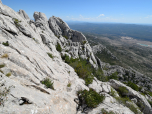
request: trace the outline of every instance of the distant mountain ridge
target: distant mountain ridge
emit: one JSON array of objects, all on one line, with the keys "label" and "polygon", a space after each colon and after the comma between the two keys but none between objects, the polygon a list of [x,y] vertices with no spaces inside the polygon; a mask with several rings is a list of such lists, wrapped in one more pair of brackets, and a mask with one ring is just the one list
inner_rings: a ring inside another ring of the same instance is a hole
[{"label": "distant mountain ridge", "polygon": [[111,23],[79,23],[75,24],[73,23],[69,23],[69,26],[73,29],[86,33],[89,33],[103,35],[107,35],[105,34],[111,35],[124,36],[133,37],[135,39],[141,40],[152,41],[152,27],[151,25],[147,25],[131,24],[127,24]]}]

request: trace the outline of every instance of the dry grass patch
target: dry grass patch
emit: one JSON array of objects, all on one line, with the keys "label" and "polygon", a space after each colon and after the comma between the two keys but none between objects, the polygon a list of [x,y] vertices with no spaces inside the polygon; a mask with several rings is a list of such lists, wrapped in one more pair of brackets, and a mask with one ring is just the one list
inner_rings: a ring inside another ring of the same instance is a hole
[{"label": "dry grass patch", "polygon": [[2,55],[1,58],[8,58],[9,57],[8,54],[6,54],[6,53]]}]

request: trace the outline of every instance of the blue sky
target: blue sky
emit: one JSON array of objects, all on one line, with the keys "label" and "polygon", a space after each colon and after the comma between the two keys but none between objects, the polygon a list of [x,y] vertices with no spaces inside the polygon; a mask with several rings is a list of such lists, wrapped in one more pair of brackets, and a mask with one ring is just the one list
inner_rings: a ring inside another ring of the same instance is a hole
[{"label": "blue sky", "polygon": [[52,16],[53,15],[61,18],[65,21],[76,21],[95,22],[107,22],[126,23],[135,23],[148,24],[152,24],[152,0],[2,0],[3,4],[4,4],[10,7],[16,11],[20,9],[22,9],[28,14],[31,19],[33,19],[33,15],[34,11],[42,12],[45,13],[48,18]]}]

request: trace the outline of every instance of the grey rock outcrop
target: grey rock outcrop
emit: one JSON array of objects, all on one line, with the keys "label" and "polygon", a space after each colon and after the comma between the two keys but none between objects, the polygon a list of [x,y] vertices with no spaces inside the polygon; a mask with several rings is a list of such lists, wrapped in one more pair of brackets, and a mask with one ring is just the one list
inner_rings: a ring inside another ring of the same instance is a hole
[{"label": "grey rock outcrop", "polygon": [[19,10],[19,12],[18,13],[24,18],[28,20],[30,20],[29,16],[28,16],[24,10]]},{"label": "grey rock outcrop", "polygon": [[[65,51],[68,51],[70,55],[71,54],[73,58],[79,58],[79,56],[84,59],[89,59],[89,62],[96,68],[98,67],[97,62],[97,61],[88,42],[86,39],[86,37],[81,33],[77,31],[75,31],[71,29],[70,28],[63,20],[58,17],[53,16],[49,18],[49,25],[51,29],[55,35],[55,36],[59,38],[59,40],[64,44],[62,45],[66,45]],[[63,43],[62,40],[64,36],[65,40]]]},{"label": "grey rock outcrop", "polygon": [[[104,102],[100,104],[97,108],[92,109],[88,109],[88,113],[101,113],[102,108],[113,111],[119,114],[126,113],[132,114],[133,112],[125,106],[119,104],[116,100],[111,94],[112,87],[116,88],[108,82],[102,82],[95,78],[94,77],[93,83],[88,86],[85,85],[85,81],[78,76],[74,69],[63,61],[61,57],[66,55],[74,58],[79,58],[87,59],[91,64],[95,68],[102,67],[103,63],[98,59],[94,56],[92,49],[87,40],[85,36],[81,33],[77,31],[70,29],[68,25],[61,19],[57,17],[52,17],[48,20],[45,14],[40,12],[35,12],[34,15],[35,21],[29,19],[29,18],[25,11],[21,10],[18,12],[16,12],[7,6],[3,5],[0,0],[0,92],[5,92],[6,89],[6,98],[0,97],[0,114],[31,114],[74,114],[78,113],[79,103],[77,93],[80,90],[89,90],[90,87],[100,94],[104,94],[105,98]],[[116,71],[120,70],[120,74],[127,72],[122,67],[121,71],[119,66],[109,66],[109,71],[106,72],[107,76]],[[47,88],[42,82],[45,79],[51,79],[54,89]],[[140,96],[140,99],[144,102],[146,107],[144,111],[148,112],[150,107],[145,98]],[[61,52],[57,51],[56,46],[60,45],[62,49]],[[1,103],[4,105],[1,107]],[[146,97],[150,98],[149,96]]]},{"label": "grey rock outcrop", "polygon": [[96,45],[92,47],[93,51],[94,54],[101,53],[105,52],[104,53],[106,52],[109,56],[111,59],[120,60],[114,55],[112,55],[114,54],[110,52],[106,47],[101,44],[97,44],[99,45]]},{"label": "grey rock outcrop", "polygon": [[111,81],[110,79],[110,84],[113,88],[117,90],[118,89],[120,88],[118,87],[124,87],[129,91],[127,93],[123,93],[126,95],[132,98],[134,98],[138,99],[138,102],[142,102],[144,106],[143,112],[146,114],[151,114],[152,113],[152,109],[146,98],[142,95],[136,91],[122,83],[118,81],[112,79]]},{"label": "grey rock outcrop", "polygon": [[59,35],[65,36],[69,39],[73,40],[71,41],[74,42],[78,42],[82,43],[87,41],[85,36],[81,33],[77,31],[71,30],[67,24],[68,23],[66,23],[61,19],[58,17],[52,16],[54,17],[50,17],[49,22],[50,27],[56,36],[61,36]]},{"label": "grey rock outcrop", "polygon": [[[5,64],[6,67],[0,68],[0,75],[2,79],[0,82],[2,84],[4,81],[4,87],[8,88],[13,85],[15,88],[11,88],[10,92],[7,97],[8,97],[7,101],[4,103],[4,107],[0,108],[0,113],[4,114],[13,113],[19,114],[23,113],[25,114],[34,113],[38,113],[40,114],[45,113],[49,114],[50,113],[58,114],[65,113],[69,114],[76,113],[76,104],[73,99],[76,98],[76,91],[85,89],[88,90],[88,87],[84,85],[84,80],[80,79],[75,72],[73,68],[63,62],[61,58],[60,54],[56,49],[55,44],[60,41],[54,34],[50,28],[49,28],[47,19],[45,15],[39,12],[36,18],[36,22],[28,21],[10,8],[0,3],[0,17],[1,15],[0,21],[1,25],[0,26],[0,64]],[[40,83],[44,78],[49,78],[54,81],[54,86],[55,90],[47,89]],[[70,81],[72,83],[70,92],[67,92],[67,85]],[[50,58],[47,53],[53,53],[54,58]],[[1,43],[8,42],[9,46],[5,46]],[[5,76],[9,73],[11,76],[9,77]]]}]

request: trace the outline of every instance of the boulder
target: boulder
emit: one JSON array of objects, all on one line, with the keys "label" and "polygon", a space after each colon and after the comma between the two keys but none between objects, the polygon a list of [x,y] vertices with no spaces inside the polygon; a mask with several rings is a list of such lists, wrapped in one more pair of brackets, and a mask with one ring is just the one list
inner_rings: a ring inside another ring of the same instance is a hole
[{"label": "boulder", "polygon": [[103,90],[103,92],[109,93],[110,91],[111,93],[111,85],[110,87],[109,83],[105,82],[104,84],[104,81],[101,85],[101,86]]},{"label": "boulder", "polygon": [[94,79],[91,85],[90,83],[88,87],[93,89],[94,90],[98,93],[101,93],[103,90],[101,86],[101,83],[103,82],[98,81],[95,77],[95,81]]}]

